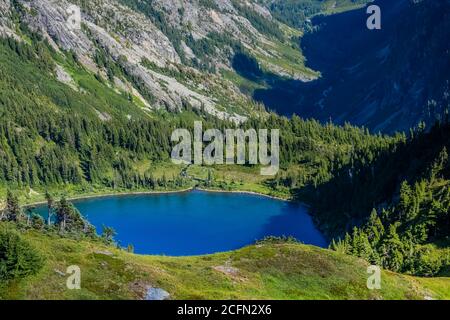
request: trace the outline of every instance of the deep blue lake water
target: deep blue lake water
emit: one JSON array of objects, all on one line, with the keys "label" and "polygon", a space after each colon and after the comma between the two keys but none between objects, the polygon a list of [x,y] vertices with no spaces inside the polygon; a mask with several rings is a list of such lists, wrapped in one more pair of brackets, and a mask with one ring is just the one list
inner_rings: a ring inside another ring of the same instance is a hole
[{"label": "deep blue lake water", "polygon": [[[213,193],[198,191],[184,193],[122,196],[90,199],[74,201],[74,204],[87,219],[96,227],[99,235],[103,225],[113,227],[117,233],[116,240],[121,246],[134,245],[135,253],[144,254],[161,254],[173,256],[196,255],[226,251],[240,248],[266,236],[292,236],[305,243],[323,247],[327,246],[326,240],[314,225],[306,209],[303,205],[253,195],[232,193]],[[45,216],[46,208],[37,208]]]}]

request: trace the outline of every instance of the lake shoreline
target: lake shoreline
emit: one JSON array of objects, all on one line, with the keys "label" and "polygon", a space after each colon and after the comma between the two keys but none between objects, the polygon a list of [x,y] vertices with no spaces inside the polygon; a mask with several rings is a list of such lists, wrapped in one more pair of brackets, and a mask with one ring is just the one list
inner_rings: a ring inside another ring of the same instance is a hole
[{"label": "lake shoreline", "polygon": [[[113,197],[119,197],[137,195],[160,195],[169,194],[186,193],[191,192],[197,190],[205,192],[218,193],[224,193],[243,194],[259,196],[276,200],[290,202],[294,201],[292,199],[279,197],[256,192],[252,191],[240,190],[227,190],[211,189],[196,187],[192,187],[184,189],[178,190],[156,191],[135,191],[111,193],[103,193],[88,195],[73,196],[66,199],[69,201],[74,201],[91,199]],[[46,205],[48,201],[39,201],[26,204],[21,207],[28,208],[36,206]]]},{"label": "lake shoreline", "polygon": [[[194,190],[194,188],[189,188],[185,189],[176,190],[160,191],[131,191],[112,193],[107,193],[101,194],[103,193],[88,195],[73,196],[66,199],[69,201],[76,201],[81,200],[101,198],[114,197],[118,197],[136,195],[157,195],[162,194],[160,195],[166,194],[185,193],[190,192]],[[35,206],[46,205],[48,201],[38,201],[40,202],[35,202],[24,205],[22,207],[26,208]]]},{"label": "lake shoreline", "polygon": [[206,192],[217,193],[226,193],[243,194],[259,196],[276,200],[284,201],[288,202],[292,202],[294,200],[287,198],[283,198],[266,194],[256,192],[252,191],[238,190],[226,190],[214,189],[200,188],[196,188],[193,190],[198,190]]}]

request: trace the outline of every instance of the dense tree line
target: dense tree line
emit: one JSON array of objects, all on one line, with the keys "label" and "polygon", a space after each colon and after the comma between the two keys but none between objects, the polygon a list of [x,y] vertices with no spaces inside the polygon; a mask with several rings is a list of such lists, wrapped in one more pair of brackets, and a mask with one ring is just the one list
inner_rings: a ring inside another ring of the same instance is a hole
[{"label": "dense tree line", "polygon": [[401,139],[396,143],[375,153],[360,151],[354,153],[351,160],[345,165],[333,171],[333,178],[329,181],[316,187],[312,186],[299,191],[299,197],[311,203],[315,209],[317,218],[329,236],[340,236],[354,226],[363,222],[369,215],[372,209],[388,205],[394,201],[399,194],[402,182],[407,181],[411,186],[423,179],[427,172],[444,148],[450,149],[449,125],[445,122],[434,126],[428,131],[422,126],[412,132],[408,139]]},{"label": "dense tree line", "polygon": [[416,182],[412,187],[406,181],[401,184],[399,203],[379,212],[374,208],[367,222],[361,227],[354,227],[352,233],[347,233],[343,240],[333,241],[331,248],[364,258],[370,262],[391,270],[419,275],[431,276],[446,271],[450,265],[450,252],[434,250],[432,243],[441,243],[445,248],[450,232],[450,183],[443,177],[444,170],[448,170],[448,156],[445,148],[434,165],[432,177]]},{"label": "dense tree line", "polygon": [[[160,122],[144,121],[131,121],[125,124],[111,122],[105,123],[95,119],[83,119],[75,115],[52,114],[43,110],[40,112],[28,112],[26,122],[18,121],[17,117],[14,122],[6,114],[0,123],[0,137],[1,141],[0,159],[1,163],[0,180],[15,185],[45,185],[69,183],[78,184],[83,181],[106,184],[111,186],[115,183],[127,187],[152,184],[150,176],[136,176],[131,163],[135,160],[141,158],[159,160],[167,159],[170,151],[170,130]],[[9,107],[8,114],[16,111]],[[114,173],[120,175],[115,178]]]},{"label": "dense tree line", "polygon": [[358,128],[347,124],[342,127],[329,123],[325,125],[313,120],[304,120],[295,115],[290,119],[273,115],[265,121],[255,120],[249,121],[245,126],[260,128],[280,128],[280,155],[282,170],[272,181],[273,186],[284,186],[294,190],[307,186],[316,187],[325,183],[331,179],[345,168],[355,162],[367,163],[372,161],[387,150],[391,149],[406,139],[403,134],[398,134],[392,137],[379,134],[373,135],[363,128]]},{"label": "dense tree line", "polygon": [[423,275],[433,275],[448,269],[450,262],[449,253],[441,254],[433,244],[443,248],[448,247],[450,231],[450,164],[448,158],[448,152],[450,145],[450,125],[446,122],[437,124],[427,132],[422,128],[413,132],[408,140],[382,153],[373,161],[359,161],[345,167],[328,182],[302,194],[312,202],[316,217],[328,234],[337,238],[332,248],[365,258],[370,262],[379,264],[391,270]]}]

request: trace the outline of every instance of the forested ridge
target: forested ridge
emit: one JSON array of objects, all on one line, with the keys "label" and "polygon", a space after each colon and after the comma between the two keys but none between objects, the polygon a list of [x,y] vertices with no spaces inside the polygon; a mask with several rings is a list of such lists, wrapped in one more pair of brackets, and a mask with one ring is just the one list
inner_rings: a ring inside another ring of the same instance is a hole
[{"label": "forested ridge", "polygon": [[362,257],[373,263],[395,271],[424,275],[448,274],[450,262],[450,253],[448,249],[450,230],[450,165],[448,155],[450,148],[450,125],[447,120],[442,123],[438,123],[428,131],[423,127],[411,133],[411,137],[391,149],[387,149],[371,162],[353,162],[343,168],[329,181],[315,188],[300,190],[300,196],[308,199],[313,206],[316,218],[328,234],[335,237],[331,248],[350,254]]}]

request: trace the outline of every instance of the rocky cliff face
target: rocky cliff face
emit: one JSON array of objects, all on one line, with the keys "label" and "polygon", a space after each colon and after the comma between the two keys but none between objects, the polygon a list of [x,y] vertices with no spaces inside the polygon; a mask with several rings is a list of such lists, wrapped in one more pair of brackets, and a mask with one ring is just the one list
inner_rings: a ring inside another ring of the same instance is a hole
[{"label": "rocky cliff face", "polygon": [[0,36],[13,36],[14,32],[11,29],[12,25],[11,18],[10,4],[9,0],[0,0]]},{"label": "rocky cliff face", "polygon": [[[33,31],[43,35],[57,51],[74,53],[79,61],[89,70],[107,79],[109,70],[98,63],[99,51],[112,64],[124,71],[128,75],[126,79],[115,76],[110,82],[116,89],[128,91],[140,99],[142,103],[148,110],[164,108],[174,111],[188,105],[224,119],[225,118],[238,122],[244,121],[251,111],[249,98],[245,97],[231,82],[225,80],[218,74],[218,70],[230,69],[230,59],[236,43],[263,56],[268,57],[279,54],[274,50],[268,50],[267,45],[273,43],[274,37],[257,30],[247,17],[256,19],[259,24],[275,25],[268,11],[255,3],[237,2],[240,9],[236,9],[236,2],[228,0],[196,1],[158,0],[143,2],[132,0],[97,0],[93,1],[63,0],[0,0],[0,31],[3,36],[13,36],[20,40],[24,38],[17,28],[18,21]],[[81,10],[81,21],[80,28],[74,28],[69,20],[72,13],[70,5],[77,5]],[[277,68],[283,73],[283,67],[272,65]],[[209,69],[202,68],[206,61]],[[58,74],[62,74],[64,70],[59,69]]]}]

